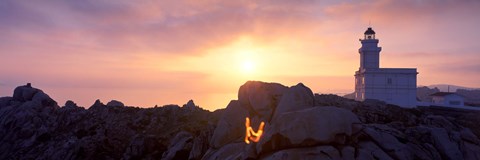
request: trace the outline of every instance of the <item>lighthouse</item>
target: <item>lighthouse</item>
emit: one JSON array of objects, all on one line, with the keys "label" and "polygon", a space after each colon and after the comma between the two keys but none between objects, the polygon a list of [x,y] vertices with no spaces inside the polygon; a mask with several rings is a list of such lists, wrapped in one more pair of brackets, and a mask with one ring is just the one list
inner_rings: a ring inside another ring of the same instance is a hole
[{"label": "lighthouse", "polygon": [[360,63],[358,71],[355,72],[355,100],[359,101],[363,101],[367,99],[374,99],[384,101],[389,104],[397,105],[402,107],[411,108],[416,107],[416,87],[417,75],[418,73],[416,68],[380,68],[380,53],[382,48],[378,46],[379,39],[377,39],[375,31],[370,26],[364,33],[363,39],[360,39],[361,45],[360,49],[358,50],[360,57]]}]

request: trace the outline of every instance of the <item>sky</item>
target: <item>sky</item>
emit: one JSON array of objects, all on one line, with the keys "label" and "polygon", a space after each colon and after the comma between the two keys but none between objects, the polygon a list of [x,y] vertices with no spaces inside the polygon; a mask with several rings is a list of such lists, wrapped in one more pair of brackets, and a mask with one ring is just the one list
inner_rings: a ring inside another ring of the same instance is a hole
[{"label": "sky", "polygon": [[199,0],[174,0],[170,1],[132,0],[37,0],[0,0],[0,96],[11,96],[15,87],[29,83],[48,94],[62,106],[66,100],[72,100],[81,106],[88,108],[98,99],[105,103],[113,99],[121,101],[129,106],[152,107],[156,105],[177,104],[181,105],[192,99],[202,108],[213,110],[226,107],[230,100],[237,99],[238,88],[248,80],[276,82],[289,86],[304,83],[316,93],[346,94],[354,91],[354,72],[359,68],[358,39],[363,37],[363,33],[370,25],[376,31],[382,50],[380,54],[380,66],[386,68],[418,68],[417,85],[450,84],[476,88],[480,88],[480,16],[480,0],[367,0],[363,1],[313,0],[253,0],[249,1]]}]

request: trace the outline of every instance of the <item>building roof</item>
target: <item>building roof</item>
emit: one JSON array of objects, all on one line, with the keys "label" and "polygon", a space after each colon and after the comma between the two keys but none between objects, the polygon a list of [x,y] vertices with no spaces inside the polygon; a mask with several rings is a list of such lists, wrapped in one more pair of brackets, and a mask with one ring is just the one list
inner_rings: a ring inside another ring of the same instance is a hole
[{"label": "building roof", "polygon": [[458,95],[458,94],[451,92],[436,92],[436,93],[429,95],[432,96],[440,96],[441,97],[454,94],[457,95]]},{"label": "building roof", "polygon": [[371,27],[367,27],[369,28],[366,30],[364,34],[375,34],[375,33]]}]

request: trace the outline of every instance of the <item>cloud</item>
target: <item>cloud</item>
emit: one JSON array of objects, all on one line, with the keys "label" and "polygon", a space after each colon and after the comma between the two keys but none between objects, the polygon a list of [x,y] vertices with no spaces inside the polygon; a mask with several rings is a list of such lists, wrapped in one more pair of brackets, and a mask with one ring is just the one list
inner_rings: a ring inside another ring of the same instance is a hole
[{"label": "cloud", "polygon": [[[4,27],[3,32],[6,36],[0,39],[0,43],[15,39],[24,45],[34,46],[46,43],[54,44],[58,47],[77,46],[90,49],[90,52],[106,49],[114,50],[117,54],[136,52],[153,52],[161,54],[201,54],[204,49],[223,45],[244,34],[257,34],[265,39],[293,27],[297,27],[299,32],[305,27],[313,26],[309,22],[312,18],[313,9],[305,2],[294,5],[292,1],[284,1],[274,4],[264,2],[248,1],[235,2],[231,1],[208,1],[202,2],[188,1],[158,2],[146,1],[142,2],[120,1],[58,1],[38,2],[6,1],[2,3],[2,9],[7,13],[2,15],[0,24]],[[115,48],[122,48],[116,51]]]}]

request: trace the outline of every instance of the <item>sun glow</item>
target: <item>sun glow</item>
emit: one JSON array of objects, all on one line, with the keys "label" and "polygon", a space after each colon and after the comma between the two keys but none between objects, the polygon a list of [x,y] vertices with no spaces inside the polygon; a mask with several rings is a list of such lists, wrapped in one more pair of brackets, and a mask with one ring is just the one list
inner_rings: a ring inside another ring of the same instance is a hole
[{"label": "sun glow", "polygon": [[243,73],[251,73],[255,72],[256,67],[254,62],[250,60],[247,60],[243,61],[241,65],[241,69]]}]

